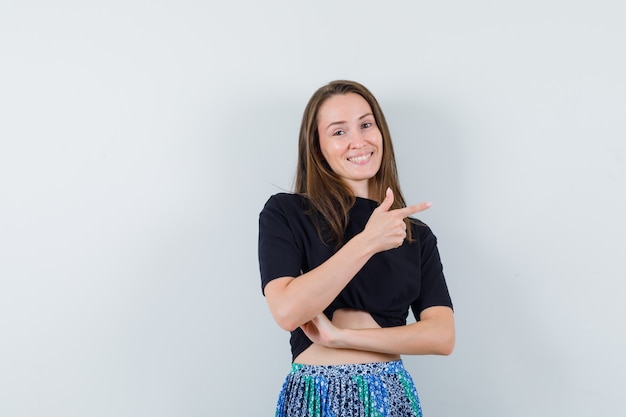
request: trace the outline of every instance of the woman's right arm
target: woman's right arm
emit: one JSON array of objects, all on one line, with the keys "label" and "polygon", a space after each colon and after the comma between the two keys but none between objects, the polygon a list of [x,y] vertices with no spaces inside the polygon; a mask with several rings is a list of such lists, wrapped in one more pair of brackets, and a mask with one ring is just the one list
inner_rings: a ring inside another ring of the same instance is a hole
[{"label": "woman's right arm", "polygon": [[394,210],[389,210],[393,202],[393,193],[389,190],[381,205],[374,210],[363,231],[354,237],[325,262],[312,270],[297,277],[282,277],[274,279],[266,285],[264,291],[271,313],[279,326],[288,331],[292,331],[311,320],[325,310],[370,258],[376,253],[399,247],[406,237],[406,225],[402,219],[430,207],[430,203],[423,203]]}]

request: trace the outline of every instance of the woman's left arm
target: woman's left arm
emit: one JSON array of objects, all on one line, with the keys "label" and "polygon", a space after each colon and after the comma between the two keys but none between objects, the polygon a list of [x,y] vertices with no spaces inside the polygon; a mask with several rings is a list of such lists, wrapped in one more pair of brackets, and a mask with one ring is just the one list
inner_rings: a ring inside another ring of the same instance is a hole
[{"label": "woman's left arm", "polygon": [[420,314],[420,321],[406,325],[386,328],[351,329],[337,328],[323,313],[301,327],[307,336],[315,343],[331,348],[353,349],[366,351],[395,354],[418,355],[434,354],[439,355],[448,355],[452,353],[455,342],[455,334],[454,317],[452,309],[446,306],[435,306],[424,309]]}]

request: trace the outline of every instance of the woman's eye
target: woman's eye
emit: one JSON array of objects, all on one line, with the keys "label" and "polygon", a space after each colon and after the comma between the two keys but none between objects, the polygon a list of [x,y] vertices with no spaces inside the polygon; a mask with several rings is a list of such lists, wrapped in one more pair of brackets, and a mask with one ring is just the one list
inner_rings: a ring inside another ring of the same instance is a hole
[{"label": "woman's eye", "polygon": [[345,134],[345,131],[341,130],[338,130],[333,133],[333,136],[340,136]]},{"label": "woman's eye", "polygon": [[366,129],[371,127],[372,125],[372,123],[370,122],[366,122],[362,124],[362,128],[365,128]]}]

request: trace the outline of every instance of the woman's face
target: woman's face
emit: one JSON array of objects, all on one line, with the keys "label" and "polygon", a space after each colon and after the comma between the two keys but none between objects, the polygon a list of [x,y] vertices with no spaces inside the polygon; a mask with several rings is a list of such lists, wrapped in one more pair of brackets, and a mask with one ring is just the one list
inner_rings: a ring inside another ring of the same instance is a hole
[{"label": "woman's face", "polygon": [[368,198],[369,190],[369,181],[378,171],[381,165],[383,149],[382,136],[374,118],[373,112],[365,99],[356,93],[349,93],[341,95],[335,95],[326,100],[321,106],[318,112],[318,130],[321,150],[324,157],[333,171],[352,189],[356,196]]}]

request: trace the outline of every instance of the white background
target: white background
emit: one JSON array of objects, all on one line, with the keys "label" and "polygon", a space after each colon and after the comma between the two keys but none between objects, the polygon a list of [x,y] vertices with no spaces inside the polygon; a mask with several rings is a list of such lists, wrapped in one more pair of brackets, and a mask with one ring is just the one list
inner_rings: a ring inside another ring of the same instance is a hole
[{"label": "white background", "polygon": [[405,357],[405,362],[418,385],[426,416],[519,416],[614,415],[623,409],[625,362],[626,152],[626,8],[621,1],[251,1],[61,1],[0,1],[0,416],[271,416],[290,359],[287,334],[275,326],[261,294],[256,251],[258,214],[269,195],[292,188],[299,121],[308,97],[321,85],[338,77],[361,81],[377,96],[389,121],[397,154],[403,190],[410,204],[431,199],[434,207],[421,217],[437,234],[457,318],[457,345],[452,357]]}]

